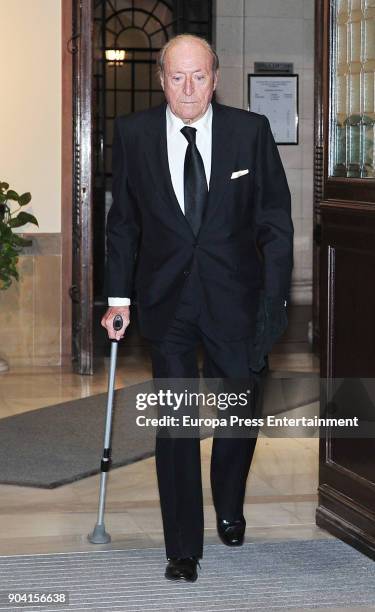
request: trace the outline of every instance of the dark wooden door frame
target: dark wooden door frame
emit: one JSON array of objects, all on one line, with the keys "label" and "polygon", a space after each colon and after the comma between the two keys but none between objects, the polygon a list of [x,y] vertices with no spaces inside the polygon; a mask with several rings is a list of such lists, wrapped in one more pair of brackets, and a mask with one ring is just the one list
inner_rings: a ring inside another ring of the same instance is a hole
[{"label": "dark wooden door frame", "polygon": [[73,25],[77,42],[73,65],[73,98],[74,139],[73,162],[74,172],[73,195],[73,269],[72,273],[73,303],[73,341],[72,352],[74,371],[80,374],[93,374],[93,333],[92,329],[93,311],[93,258],[92,247],[93,235],[92,222],[93,200],[92,135],[92,100],[93,78],[92,72],[93,26],[93,0],[75,0],[73,6]]},{"label": "dark wooden door frame", "polygon": [[62,109],[61,128],[62,132],[61,187],[61,222],[62,246],[61,293],[62,297],[61,316],[61,366],[71,366],[72,319],[71,302],[69,294],[72,283],[72,209],[73,175],[72,161],[73,155],[73,133],[72,128],[73,118],[72,95],[72,51],[71,47],[72,29],[72,0],[62,0],[61,10],[62,26],[61,38],[62,42]]},{"label": "dark wooden door frame", "polygon": [[62,251],[62,365],[73,365],[73,370],[80,374],[93,374],[92,327],[92,150],[92,120],[91,101],[92,79],[92,0],[62,0]]},{"label": "dark wooden door frame", "polygon": [[320,348],[320,260],[321,224],[321,219],[320,204],[323,199],[323,169],[324,165],[323,120],[323,103],[322,98],[324,71],[325,67],[323,61],[323,39],[321,27],[319,27],[323,19],[323,5],[321,0],[315,0],[315,49],[314,72],[314,147],[313,180],[313,302],[312,306],[313,314],[313,351],[319,356]]}]

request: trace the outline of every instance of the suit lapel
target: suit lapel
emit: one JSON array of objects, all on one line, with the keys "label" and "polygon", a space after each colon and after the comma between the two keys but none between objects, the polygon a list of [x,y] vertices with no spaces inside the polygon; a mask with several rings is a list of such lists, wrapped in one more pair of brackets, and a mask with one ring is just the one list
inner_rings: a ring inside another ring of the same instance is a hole
[{"label": "suit lapel", "polygon": [[213,102],[212,139],[211,175],[210,177],[208,201],[206,211],[203,218],[202,227],[207,224],[212,217],[219,206],[232,172],[235,156],[235,140],[233,137],[233,126],[226,120],[225,107]]},{"label": "suit lapel", "polygon": [[148,137],[149,145],[146,152],[145,151],[156,189],[159,191],[163,200],[168,206],[179,222],[186,229],[193,235],[191,228],[182,211],[174,191],[169,167],[168,158],[166,127],[166,102],[155,109],[155,118],[149,126],[148,133]]}]

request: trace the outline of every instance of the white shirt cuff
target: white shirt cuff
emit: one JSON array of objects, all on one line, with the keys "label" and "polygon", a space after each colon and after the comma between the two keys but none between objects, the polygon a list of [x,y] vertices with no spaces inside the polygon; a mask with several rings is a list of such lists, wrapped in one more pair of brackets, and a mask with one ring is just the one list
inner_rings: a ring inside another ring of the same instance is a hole
[{"label": "white shirt cuff", "polygon": [[129,306],[131,302],[129,298],[109,297],[108,298],[108,306],[112,307],[121,306]]}]

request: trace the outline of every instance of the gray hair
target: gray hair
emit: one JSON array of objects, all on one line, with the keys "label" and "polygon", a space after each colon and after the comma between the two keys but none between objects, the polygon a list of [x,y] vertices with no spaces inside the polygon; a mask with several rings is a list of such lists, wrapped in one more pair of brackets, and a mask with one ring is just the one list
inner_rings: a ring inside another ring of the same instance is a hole
[{"label": "gray hair", "polygon": [[184,40],[189,39],[195,40],[201,42],[206,48],[212,56],[212,69],[214,74],[218,70],[219,66],[219,59],[217,54],[210,43],[205,39],[199,36],[192,34],[179,34],[168,40],[161,49],[158,55],[157,62],[157,71],[159,76],[163,75],[164,73],[165,55],[168,49],[176,42]]}]

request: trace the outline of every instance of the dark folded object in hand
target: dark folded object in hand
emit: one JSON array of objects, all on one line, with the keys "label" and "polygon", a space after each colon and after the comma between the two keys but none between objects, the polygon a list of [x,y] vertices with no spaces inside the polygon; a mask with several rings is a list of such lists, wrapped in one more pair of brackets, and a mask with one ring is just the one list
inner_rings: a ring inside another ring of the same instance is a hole
[{"label": "dark folded object in hand", "polygon": [[265,358],[272,349],[273,346],[286,330],[288,323],[285,298],[279,296],[273,297],[265,295],[262,291],[259,302],[256,325],[255,337],[250,356],[250,367],[254,372],[258,372],[264,368],[266,364]]}]

